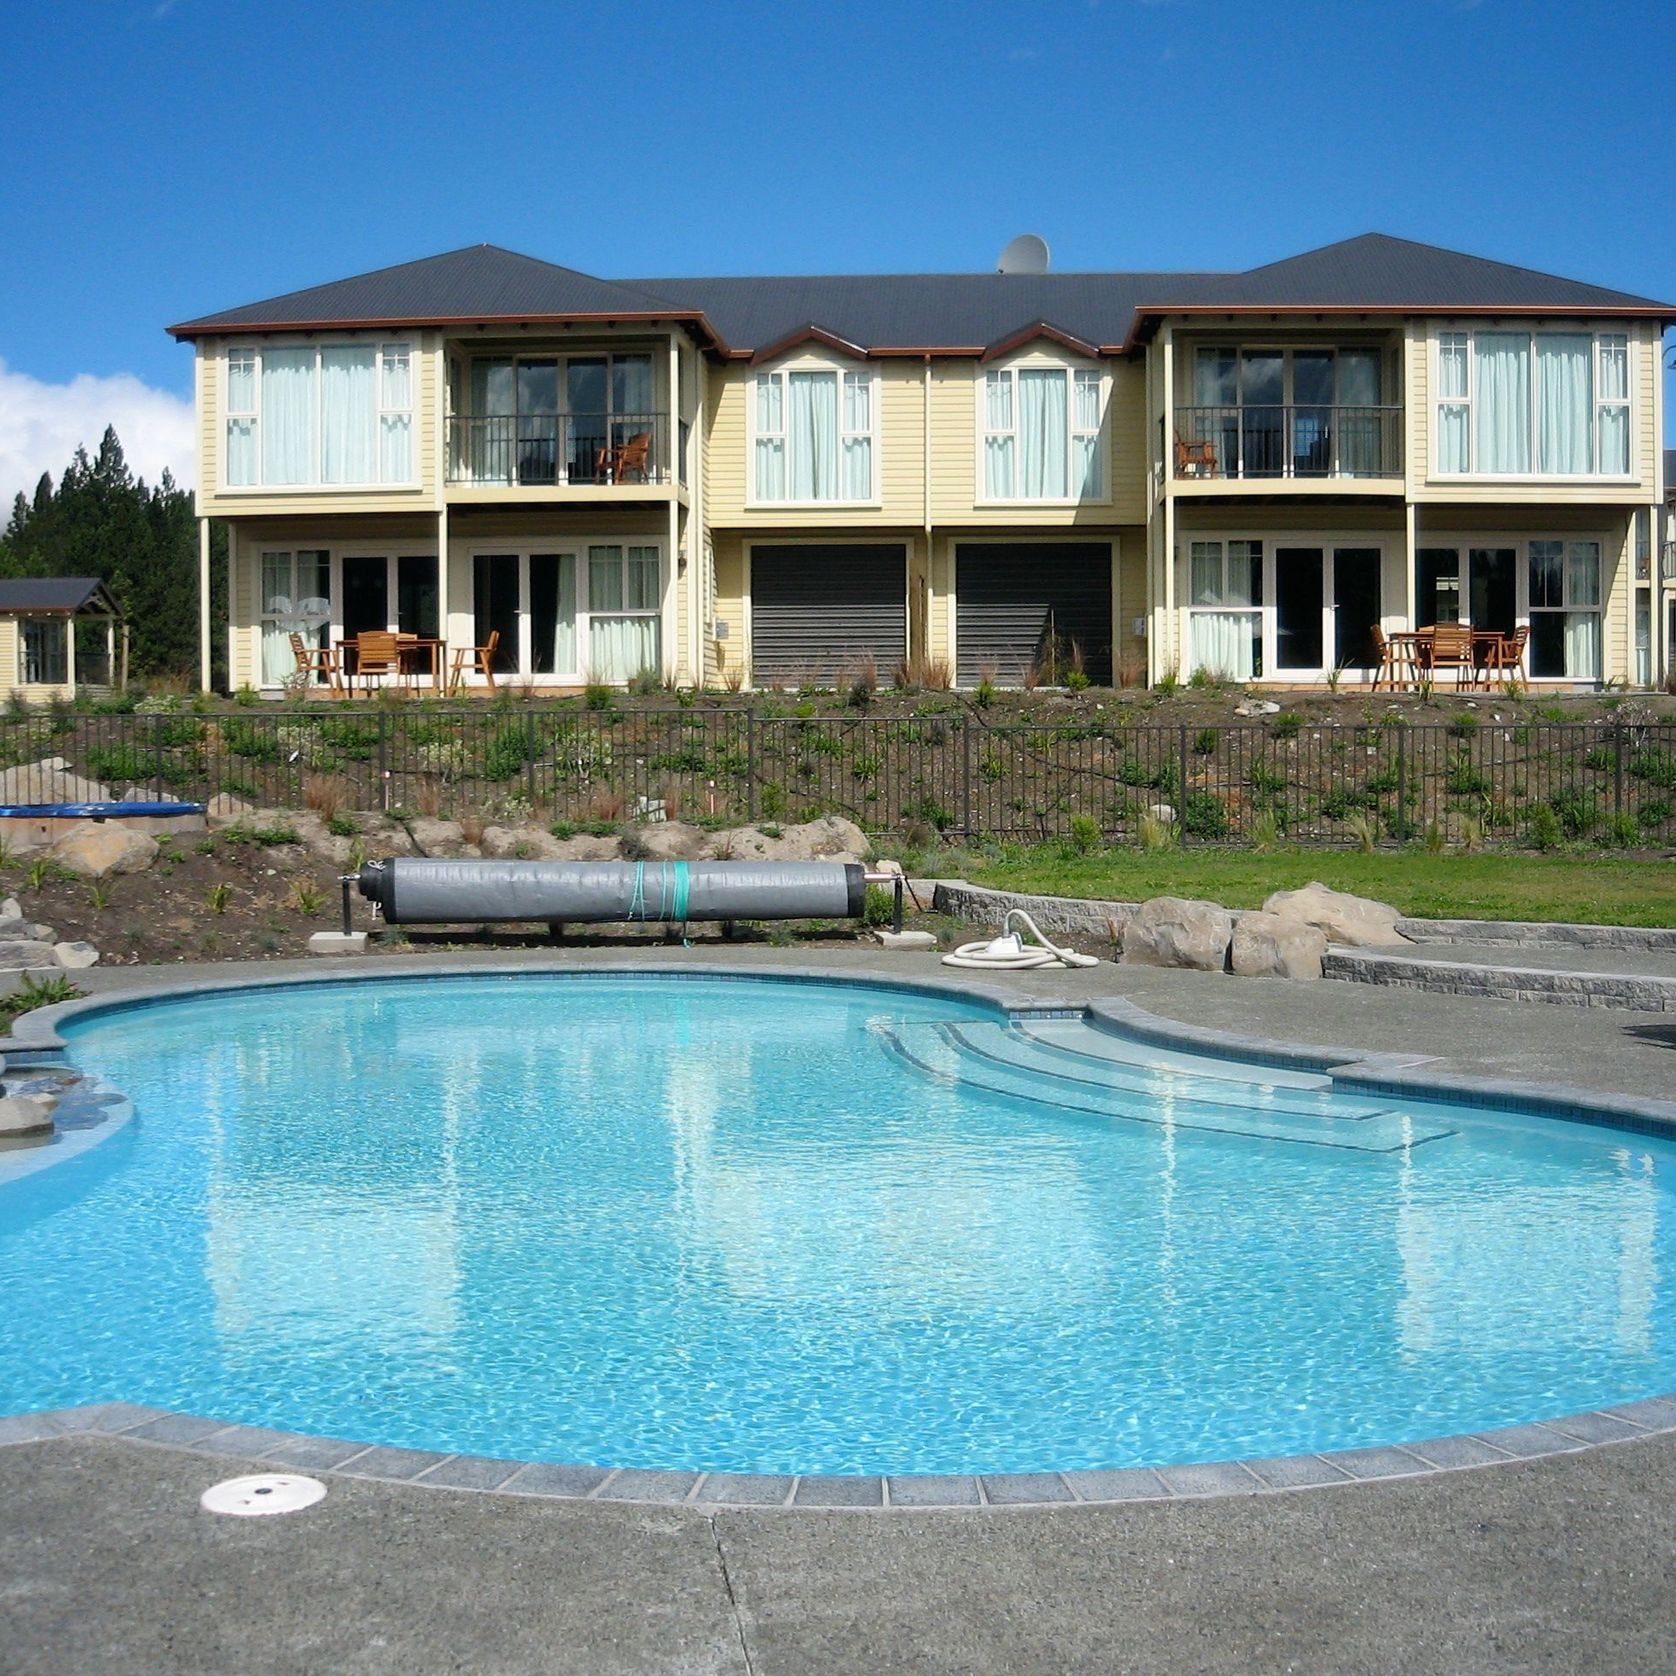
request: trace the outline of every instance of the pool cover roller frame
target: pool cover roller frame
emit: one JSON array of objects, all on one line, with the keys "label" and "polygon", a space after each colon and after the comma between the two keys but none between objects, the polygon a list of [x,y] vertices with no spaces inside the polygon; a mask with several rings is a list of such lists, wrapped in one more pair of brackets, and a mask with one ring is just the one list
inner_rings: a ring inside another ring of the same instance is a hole
[{"label": "pool cover roller frame", "polygon": [[689,922],[767,919],[863,917],[868,876],[860,864],[844,862],[715,861],[563,862],[398,858],[370,863],[345,880],[346,924],[350,879],[390,924],[455,924],[493,921],[563,923]]}]

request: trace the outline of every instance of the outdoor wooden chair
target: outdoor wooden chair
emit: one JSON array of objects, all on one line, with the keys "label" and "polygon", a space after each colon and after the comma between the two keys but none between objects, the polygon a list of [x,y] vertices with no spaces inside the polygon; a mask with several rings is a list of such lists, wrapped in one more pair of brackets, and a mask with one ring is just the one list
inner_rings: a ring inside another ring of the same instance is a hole
[{"label": "outdoor wooden chair", "polygon": [[367,631],[358,635],[354,641],[356,664],[354,679],[364,679],[369,697],[379,679],[394,677],[398,685],[405,683],[406,676],[397,635],[389,631]]},{"label": "outdoor wooden chair", "polygon": [[619,483],[628,481],[631,474],[638,474],[639,481],[649,482],[649,460],[652,437],[650,430],[633,434],[620,444],[603,446],[597,451],[595,465],[597,480]]},{"label": "outdoor wooden chair", "polygon": [[339,695],[342,691],[341,664],[337,650],[328,646],[312,646],[305,642],[300,632],[293,631],[288,635],[297,674],[306,677],[312,682],[316,677],[325,676],[333,696]]},{"label": "outdoor wooden chair", "polygon": [[1389,690],[1396,691],[1399,680],[1406,686],[1412,678],[1411,657],[1405,647],[1392,642],[1381,625],[1375,624],[1370,627],[1370,637],[1377,659],[1372,685],[1372,691],[1378,691],[1383,681]]},{"label": "outdoor wooden chair", "polygon": [[1504,634],[1490,648],[1485,667],[1486,680],[1505,680],[1522,678],[1524,661],[1529,633],[1528,625],[1519,625],[1511,635]]},{"label": "outdoor wooden chair", "polygon": [[1218,466],[1215,442],[1209,439],[1188,440],[1178,431],[1175,436],[1175,460],[1177,476],[1218,476]]},{"label": "outdoor wooden chair", "polygon": [[1442,671],[1453,671],[1457,689],[1473,684],[1476,673],[1473,654],[1472,630],[1464,624],[1438,624],[1433,631],[1429,649],[1426,653],[1426,671],[1435,678]]},{"label": "outdoor wooden chair", "polygon": [[456,648],[453,654],[448,690],[449,696],[456,696],[462,689],[467,671],[473,669],[480,674],[491,691],[495,689],[495,677],[494,666],[500,638],[500,630],[491,630],[484,645]]}]

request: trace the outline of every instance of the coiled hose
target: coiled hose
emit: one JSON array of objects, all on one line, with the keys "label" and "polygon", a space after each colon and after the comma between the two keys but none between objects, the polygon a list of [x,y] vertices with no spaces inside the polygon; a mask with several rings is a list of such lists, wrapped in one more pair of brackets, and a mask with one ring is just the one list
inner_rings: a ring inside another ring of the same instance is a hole
[{"label": "coiled hose", "polygon": [[[1000,936],[990,941],[977,941],[963,945],[944,957],[942,963],[954,967],[977,969],[1027,969],[1053,966],[1072,967],[1090,967],[1100,963],[1098,958],[1050,942],[1024,909],[1016,908],[1006,911]],[[1013,928],[1016,921],[1035,938],[1035,946],[1026,945],[1020,932]]]}]

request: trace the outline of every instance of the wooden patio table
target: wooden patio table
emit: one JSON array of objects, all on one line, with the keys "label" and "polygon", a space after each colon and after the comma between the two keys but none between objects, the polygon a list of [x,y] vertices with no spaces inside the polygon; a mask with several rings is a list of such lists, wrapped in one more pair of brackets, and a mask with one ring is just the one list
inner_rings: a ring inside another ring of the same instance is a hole
[{"label": "wooden patio table", "polygon": [[432,691],[439,694],[443,691],[443,677],[446,659],[446,642],[439,638],[402,634],[397,637],[399,657],[405,670],[411,657],[416,659],[419,653],[428,654]]}]

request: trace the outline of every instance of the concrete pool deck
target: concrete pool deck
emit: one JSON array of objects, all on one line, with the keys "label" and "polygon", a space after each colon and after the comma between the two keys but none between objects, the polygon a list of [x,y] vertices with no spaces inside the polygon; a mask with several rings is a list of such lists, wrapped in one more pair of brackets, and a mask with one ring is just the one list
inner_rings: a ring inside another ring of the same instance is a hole
[{"label": "concrete pool deck", "polygon": [[[494,1493],[463,1494],[324,1471],[332,1491],[321,1507],[276,1521],[219,1521],[196,1511],[197,1493],[242,1469],[237,1460],[85,1432],[0,1448],[0,1670],[751,1669],[1495,1670],[1536,1668],[1644,1671],[1669,1662],[1676,1622],[1676,1437],[1645,1437],[1538,1460],[1311,1489],[1097,1506],[848,1513],[539,1501]],[[1667,1099],[1676,1085],[1676,1021],[1666,1015],[1528,1006],[1334,983],[1309,986],[1107,965],[1081,973],[982,974],[985,985],[1035,1000],[1123,999],[1185,1024],[1303,1044],[1427,1058],[1426,1072],[1577,1086],[1634,1099]],[[473,967],[570,970],[627,965],[808,970],[911,980],[941,975],[934,956],[751,945],[474,953]],[[462,964],[461,957],[413,953],[359,961],[105,969],[79,975],[98,994],[226,980],[373,975]]]}]

